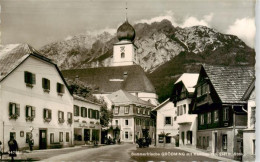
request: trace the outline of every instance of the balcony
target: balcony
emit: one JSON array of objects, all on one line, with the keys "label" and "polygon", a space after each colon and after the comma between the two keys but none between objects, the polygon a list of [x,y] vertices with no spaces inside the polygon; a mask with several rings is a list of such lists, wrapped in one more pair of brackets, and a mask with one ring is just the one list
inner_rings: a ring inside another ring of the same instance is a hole
[{"label": "balcony", "polygon": [[183,93],[182,91],[180,95],[177,95],[173,96],[173,102],[175,102],[188,98],[189,95],[187,91],[184,91]]},{"label": "balcony", "polygon": [[195,122],[197,117],[197,115],[195,114],[183,114],[185,115],[177,116],[177,121],[176,119],[177,124],[181,125],[184,124],[190,124]]},{"label": "balcony", "polygon": [[197,96],[196,102],[196,106],[198,106],[196,107],[201,106],[205,104],[211,104],[212,102],[212,101],[211,97],[209,93],[207,93],[202,95],[198,97]]}]

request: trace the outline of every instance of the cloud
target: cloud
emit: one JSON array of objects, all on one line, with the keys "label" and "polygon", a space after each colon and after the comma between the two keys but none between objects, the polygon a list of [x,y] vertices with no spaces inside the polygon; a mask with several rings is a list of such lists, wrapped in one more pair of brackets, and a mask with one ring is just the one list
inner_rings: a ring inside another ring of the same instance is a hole
[{"label": "cloud", "polygon": [[214,15],[213,13],[209,13],[208,15],[204,15],[201,20],[193,16],[188,16],[181,22],[183,23],[177,23],[174,13],[172,11],[168,11],[164,14],[156,17],[154,17],[150,19],[142,19],[138,21],[134,22],[137,23],[145,23],[150,24],[154,22],[160,22],[165,19],[169,20],[173,25],[174,26],[185,27],[189,27],[199,25],[207,26],[210,27],[210,23]]},{"label": "cloud", "polygon": [[254,47],[254,43],[255,35],[256,31],[255,20],[254,18],[250,18],[246,17],[247,18],[237,19],[236,19],[234,23],[228,27],[227,31],[225,32],[228,34],[236,35],[237,36],[241,39],[248,45],[251,47]]}]

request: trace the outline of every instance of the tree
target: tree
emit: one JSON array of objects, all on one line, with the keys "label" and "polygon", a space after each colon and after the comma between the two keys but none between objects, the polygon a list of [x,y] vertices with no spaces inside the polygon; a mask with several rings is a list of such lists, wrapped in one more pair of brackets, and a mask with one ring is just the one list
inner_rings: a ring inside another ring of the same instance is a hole
[{"label": "tree", "polygon": [[100,112],[100,123],[102,127],[108,127],[110,121],[112,121],[113,115],[112,110],[108,110],[106,102],[105,103],[104,99],[100,99],[100,103],[102,104]]}]

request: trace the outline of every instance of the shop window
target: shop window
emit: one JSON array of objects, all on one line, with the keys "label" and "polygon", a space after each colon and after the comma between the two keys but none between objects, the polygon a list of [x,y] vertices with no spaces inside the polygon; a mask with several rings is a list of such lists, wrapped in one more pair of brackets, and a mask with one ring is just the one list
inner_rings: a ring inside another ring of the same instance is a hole
[{"label": "shop window", "polygon": [[69,142],[69,132],[66,132],[66,142]]},{"label": "shop window", "polygon": [[54,142],[54,133],[50,133],[50,143],[53,144]]},{"label": "shop window", "polygon": [[59,132],[59,142],[63,142],[63,132]]},{"label": "shop window", "polygon": [[126,139],[130,138],[128,136],[128,132],[125,132],[125,139]]}]

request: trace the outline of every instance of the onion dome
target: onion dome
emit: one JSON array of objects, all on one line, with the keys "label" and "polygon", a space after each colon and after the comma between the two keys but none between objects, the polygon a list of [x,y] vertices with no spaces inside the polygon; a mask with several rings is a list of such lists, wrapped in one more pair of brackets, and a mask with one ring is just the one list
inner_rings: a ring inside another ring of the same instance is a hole
[{"label": "onion dome", "polygon": [[117,37],[119,41],[124,40],[128,40],[133,41],[135,38],[135,31],[132,25],[129,24],[128,21],[125,21],[117,30]]}]

